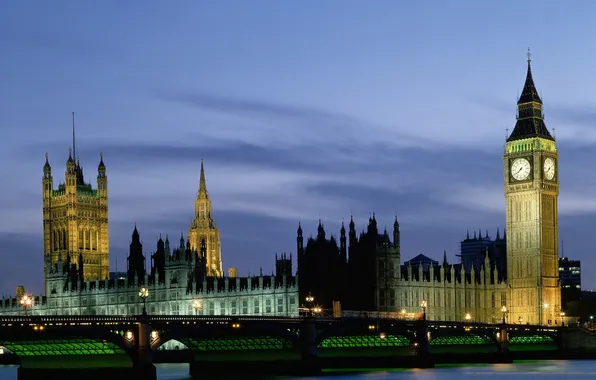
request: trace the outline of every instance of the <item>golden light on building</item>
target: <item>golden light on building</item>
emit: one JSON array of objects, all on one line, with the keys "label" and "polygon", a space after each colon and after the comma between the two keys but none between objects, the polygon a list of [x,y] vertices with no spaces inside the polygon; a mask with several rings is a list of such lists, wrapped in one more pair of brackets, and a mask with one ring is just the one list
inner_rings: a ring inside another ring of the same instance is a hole
[{"label": "golden light on building", "polygon": [[221,248],[220,233],[212,213],[212,204],[208,194],[206,183],[203,161],[201,159],[200,181],[194,208],[194,217],[190,223],[190,227],[188,231],[188,238],[191,248],[206,258],[207,272],[208,276],[223,277],[221,254]]},{"label": "golden light on building", "polygon": [[[73,147],[69,150],[64,181],[55,188],[53,176],[47,153],[45,164],[43,168],[42,189],[45,268],[44,274],[58,263],[59,256],[64,264],[70,256],[71,263],[78,265],[79,256],[84,257],[83,276],[85,280],[103,280],[109,278],[109,246],[108,223],[108,184],[105,165],[101,153],[97,171],[97,181],[95,189],[91,183],[86,183],[84,178],[83,169],[76,154],[74,138]],[[74,112],[73,114],[73,138],[74,136]]]}]

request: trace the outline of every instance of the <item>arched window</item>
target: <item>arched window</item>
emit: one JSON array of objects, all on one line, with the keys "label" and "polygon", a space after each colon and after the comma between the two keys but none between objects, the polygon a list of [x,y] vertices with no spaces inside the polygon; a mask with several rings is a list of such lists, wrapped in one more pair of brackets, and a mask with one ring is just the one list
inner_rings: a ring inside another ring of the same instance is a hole
[{"label": "arched window", "polygon": [[90,235],[90,231],[91,230],[87,229],[85,231],[85,249],[90,249],[90,239],[91,241]]},{"label": "arched window", "polygon": [[89,248],[92,250],[96,250],[97,246],[97,231],[94,229],[91,230],[90,240],[90,244]]}]

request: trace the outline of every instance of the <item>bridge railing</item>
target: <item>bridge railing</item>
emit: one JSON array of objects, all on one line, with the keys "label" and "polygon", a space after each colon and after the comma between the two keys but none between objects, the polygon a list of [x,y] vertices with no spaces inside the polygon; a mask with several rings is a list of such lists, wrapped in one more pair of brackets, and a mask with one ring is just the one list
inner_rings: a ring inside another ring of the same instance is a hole
[{"label": "bridge railing", "polygon": [[183,315],[166,315],[144,316],[69,316],[55,315],[53,316],[0,316],[0,325],[27,324],[74,324],[78,325],[93,324],[129,324],[141,322],[156,323],[184,323],[203,322],[226,323],[249,321],[253,322],[258,321],[284,323],[300,323],[305,318],[299,317],[258,316],[205,316]]}]

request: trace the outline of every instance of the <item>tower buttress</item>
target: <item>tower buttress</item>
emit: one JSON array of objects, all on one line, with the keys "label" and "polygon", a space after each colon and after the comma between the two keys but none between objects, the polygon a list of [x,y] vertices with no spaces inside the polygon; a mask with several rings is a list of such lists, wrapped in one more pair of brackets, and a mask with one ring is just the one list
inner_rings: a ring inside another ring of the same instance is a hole
[{"label": "tower buttress", "polygon": [[51,232],[53,231],[52,224],[52,217],[51,213],[52,209],[52,203],[53,181],[48,155],[46,152],[45,159],[45,163],[43,169],[42,188],[43,220],[44,242],[44,289],[47,295],[49,292],[45,285],[47,281],[47,276],[52,266],[51,254],[54,241],[57,237]]}]

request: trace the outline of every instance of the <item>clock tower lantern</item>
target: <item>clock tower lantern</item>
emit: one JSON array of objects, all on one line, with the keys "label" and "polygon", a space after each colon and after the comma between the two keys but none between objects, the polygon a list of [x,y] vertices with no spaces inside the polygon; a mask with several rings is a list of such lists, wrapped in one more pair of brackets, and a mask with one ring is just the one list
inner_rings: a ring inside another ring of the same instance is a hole
[{"label": "clock tower lantern", "polygon": [[506,142],[504,157],[504,189],[506,201],[507,261],[507,280],[509,287],[507,306],[509,313],[509,320],[514,323],[551,324],[560,323],[561,301],[558,267],[558,153],[554,137],[550,134],[545,124],[542,110],[543,104],[536,89],[532,76],[530,54],[528,53],[527,75],[522,93],[517,103],[517,119],[515,127]]}]

